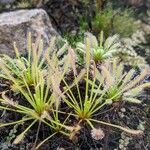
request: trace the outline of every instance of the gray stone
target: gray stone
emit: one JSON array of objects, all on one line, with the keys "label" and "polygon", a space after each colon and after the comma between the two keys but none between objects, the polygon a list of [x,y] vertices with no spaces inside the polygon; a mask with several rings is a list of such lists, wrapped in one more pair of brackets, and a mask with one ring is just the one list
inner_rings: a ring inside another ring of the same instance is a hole
[{"label": "gray stone", "polygon": [[17,0],[0,0],[0,4],[11,4],[15,2]]},{"label": "gray stone", "polygon": [[39,34],[41,34],[45,44],[49,44],[49,42],[52,36],[59,36],[52,26],[52,25],[47,14],[44,10],[40,9],[34,9],[32,10],[21,10],[10,12],[8,12],[0,14],[0,53],[4,53],[6,54],[13,55],[14,53],[13,42],[15,41],[17,44],[17,46],[22,53],[26,51],[25,50],[27,46],[27,33],[30,32],[32,33],[32,37],[36,38]]},{"label": "gray stone", "polygon": [[149,11],[150,8],[150,0],[146,0],[145,3],[146,6]]}]

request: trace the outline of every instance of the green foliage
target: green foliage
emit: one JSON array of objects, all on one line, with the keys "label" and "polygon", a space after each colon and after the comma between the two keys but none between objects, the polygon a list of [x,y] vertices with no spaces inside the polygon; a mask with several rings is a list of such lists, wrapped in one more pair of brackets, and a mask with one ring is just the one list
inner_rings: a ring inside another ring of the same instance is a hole
[{"label": "green foliage", "polygon": [[24,2],[23,0],[22,2],[18,2],[17,4],[17,8],[28,8],[32,7],[32,3],[31,5],[30,3],[26,1]]},{"label": "green foliage", "polygon": [[45,0],[20,0],[22,1],[18,1],[17,6],[16,4],[17,8],[24,8],[37,7],[41,7],[45,2]]},{"label": "green foliage", "polygon": [[[45,65],[44,64],[46,60],[45,59],[43,56],[43,41],[38,38],[36,42],[36,44],[32,44],[31,34],[29,32],[28,39],[27,49],[28,51],[28,57],[21,56],[19,51],[17,47],[16,48],[16,43],[14,43],[14,51],[15,49],[16,58],[14,59],[10,57],[7,55],[2,55],[1,60],[0,58],[1,63],[2,73],[0,76],[6,79],[13,80],[14,77],[15,78],[20,86],[25,86],[25,84],[24,80],[25,80],[27,85],[29,86],[33,86],[37,81],[37,74],[39,71],[43,72],[43,76],[44,75],[46,74],[46,70],[45,70],[47,66]],[[8,70],[6,71],[10,73],[8,74],[6,74],[6,73],[2,67],[2,66]],[[16,84],[12,85],[12,88],[15,90],[16,87],[14,85]],[[52,48],[50,46],[50,48],[46,50],[48,51]],[[14,76],[13,77],[13,78],[10,78],[10,75]],[[40,44],[37,44],[38,43]]]},{"label": "green foliage", "polygon": [[133,17],[133,11],[129,9],[125,9],[124,11],[120,10],[119,9],[118,15],[117,13],[114,17],[113,24],[113,28],[114,32],[119,34],[123,37],[130,37],[136,30],[137,32],[138,26],[139,25],[135,23],[135,19]]},{"label": "green foliage", "polygon": [[4,10],[3,9],[3,5],[0,4],[0,11]]},{"label": "green foliage", "polygon": [[[107,7],[109,8],[105,8],[104,10],[96,12],[95,16],[94,17],[93,19],[92,17],[92,23],[91,21],[92,25],[92,28],[93,32],[97,34],[100,33],[101,30],[103,30],[105,34],[106,38],[107,37],[112,34],[113,30],[113,23],[112,21],[114,20],[112,20],[114,16],[115,12],[112,8],[113,7]],[[119,34],[121,33],[116,33]]]},{"label": "green foliage", "polygon": [[[120,36],[116,34],[117,35],[109,36],[106,40],[104,37],[102,31],[99,39],[99,40],[92,34],[88,32],[86,32],[84,36],[89,38],[90,40],[90,47],[91,59],[95,61],[96,63],[100,63],[105,61],[116,57],[120,60],[126,65],[132,66],[132,67],[141,69],[144,68],[148,67],[148,66],[144,58],[144,57],[139,56],[135,51],[134,48],[139,45],[141,41],[138,39],[140,39],[144,40],[143,35],[141,36],[142,33],[141,32],[137,32],[132,35],[132,38],[120,38]],[[78,42],[76,45],[76,50],[78,54],[78,60],[79,64],[84,64],[84,58],[86,46],[85,42]]]},{"label": "green foliage", "polygon": [[[111,103],[114,98],[118,98],[118,91],[117,86],[120,85],[117,80],[121,81],[120,80],[123,82],[120,88],[125,85],[126,85],[128,86],[123,89],[124,94],[127,89],[131,89],[135,92],[136,90],[140,91],[145,87],[150,86],[150,84],[149,83],[141,84],[138,88],[134,88],[132,87],[136,85],[146,76],[147,72],[143,74],[139,77],[137,78],[127,85],[128,81],[132,78],[128,76],[132,73],[130,72],[125,76],[126,75],[120,76],[123,74],[121,74],[123,70],[118,70],[124,68],[119,66],[119,69],[116,70],[119,72],[114,72],[116,76],[114,77],[117,81],[117,84],[115,81],[116,86],[117,87],[108,91],[108,87],[107,90],[105,86],[106,82],[106,76],[102,76],[98,69],[96,69],[96,65],[93,66],[92,79],[90,79],[90,72],[91,72],[90,68],[91,64],[90,53],[90,42],[88,38],[87,37],[86,46],[86,55],[85,57],[86,69],[81,70],[81,72],[77,76],[74,57],[72,58],[73,62],[72,63],[72,67],[74,75],[74,80],[72,84],[68,84],[64,79],[63,81],[66,87],[65,87],[64,91],[65,97],[60,95],[65,103],[72,109],[71,115],[76,117],[79,121],[78,125],[79,124],[84,121],[85,122],[86,122],[90,125],[93,130],[95,129],[93,125],[93,123],[98,123],[106,125],[117,128],[126,132],[132,134],[136,135],[141,133],[142,132],[133,130],[125,128],[124,128],[120,126],[102,121],[97,120],[92,118],[100,112],[103,107]],[[85,83],[85,92],[80,90],[79,85],[80,79],[81,81],[84,77]],[[130,96],[132,95],[132,97],[128,97],[128,100],[136,100],[132,98],[134,97],[132,93]],[[97,80],[97,78],[100,84],[96,87]],[[75,94],[73,88],[75,87],[76,89]],[[125,77],[123,81],[122,81],[123,77]],[[108,79],[109,81],[109,75],[108,77],[107,75]],[[73,51],[70,52],[73,54]],[[109,70],[106,71],[109,72]],[[108,75],[110,74],[105,74]],[[119,93],[120,95],[120,90]]]},{"label": "green foliage", "polygon": [[[114,55],[117,51],[119,49],[120,43],[118,42],[119,38],[118,35],[114,35],[114,36],[107,38],[104,42],[103,30],[100,35],[100,37],[99,42],[96,38],[96,37],[91,34],[88,34],[87,32],[87,37],[91,40],[89,41],[90,47],[90,51],[91,59],[92,59],[96,62],[101,62],[109,58],[114,57]],[[85,48],[86,50],[86,45],[82,43],[77,43],[77,48],[75,48],[85,54],[86,53]]]},{"label": "green foliage", "polygon": [[[103,32],[101,32],[100,43],[98,43],[96,38],[92,37],[91,40],[88,36],[85,40],[84,49],[81,49],[85,55],[84,59],[85,65],[79,72],[76,64],[77,60],[76,54],[72,48],[68,48],[68,52],[62,60],[59,59],[66,49],[67,43],[57,51],[55,51],[55,39],[51,40],[50,46],[43,52],[43,43],[40,39],[40,42],[32,43],[31,34],[29,34],[28,41],[28,57],[26,58],[20,56],[19,51],[15,45],[16,59],[13,59],[6,55],[4,55],[0,60],[0,69],[2,70],[1,77],[11,81],[16,90],[24,97],[23,102],[12,99],[7,96],[7,91],[2,92],[2,96],[0,99],[0,110],[11,111],[20,114],[23,119],[6,123],[0,123],[0,127],[25,124],[25,130],[15,138],[13,144],[18,144],[23,139],[26,134],[37,122],[39,125],[35,142],[35,146],[38,138],[38,135],[41,124],[48,126],[52,131],[51,135],[45,139],[35,147],[32,149],[38,149],[42,144],[48,140],[58,132],[70,137],[72,139],[85,123],[91,127],[91,136],[97,140],[104,138],[104,133],[102,129],[95,129],[94,124],[100,124],[110,126],[131,134],[136,135],[144,134],[139,130],[133,130],[121,126],[96,119],[95,118],[104,107],[111,104],[114,102],[121,100],[127,101],[135,103],[141,103],[137,98],[138,94],[146,87],[150,87],[150,83],[144,83],[144,78],[150,73],[146,70],[143,70],[139,76],[133,77],[136,73],[133,69],[126,73],[122,64],[120,64],[115,61],[113,63],[107,62],[100,63],[98,69],[94,61],[101,61],[111,57],[120,44],[116,41],[116,36],[110,37],[103,43]],[[75,119],[77,123],[72,126],[66,125],[69,124],[68,119],[70,120],[70,116]],[[73,76],[71,80],[68,80],[67,76],[69,71],[73,72]],[[61,103],[67,105],[69,109],[62,111]],[[80,85],[81,81],[83,85],[85,90],[81,89]],[[65,117],[59,118],[65,113]],[[98,137],[96,133],[99,133]]]},{"label": "green foliage", "polygon": [[74,33],[76,34],[72,33],[67,33],[63,35],[63,39],[64,37],[72,47],[75,47],[77,45],[75,44],[83,40],[84,38],[84,33],[79,32],[81,33]]},{"label": "green foliage", "polygon": [[150,87],[150,83],[146,83],[142,82],[148,75],[149,74],[148,69],[142,70],[141,74],[137,76],[134,75],[136,75],[136,71],[133,69],[132,69],[127,73],[128,72],[124,72],[124,69],[123,64],[118,64],[116,60],[111,63],[112,62],[107,62],[100,67],[101,71],[102,72],[98,72],[97,70],[97,78],[101,85],[101,81],[103,80],[103,90],[97,91],[96,89],[96,92],[102,93],[106,92],[104,97],[110,100],[111,100],[110,103],[118,101],[126,101],[134,103],[141,103],[141,101],[137,99],[137,96],[141,93],[144,88],[149,87]]},{"label": "green foliage", "polygon": [[[9,6],[8,4],[9,8],[7,8],[7,5],[5,4],[1,4],[0,2],[0,11],[3,11],[5,9],[9,9],[12,8],[10,9],[19,8],[27,8],[40,7],[46,3],[48,1],[46,0],[18,0],[16,1]],[[9,2],[8,3],[9,5]]]},{"label": "green foliage", "polygon": [[[55,38],[52,39],[51,42],[50,46],[44,51],[43,41],[40,39],[40,35],[37,39],[35,43],[32,43],[31,33],[30,32],[28,36],[27,53],[27,59],[25,56],[21,56],[21,55],[17,47],[16,48],[16,43],[14,43],[14,48],[16,56],[15,60],[7,55],[2,55],[0,59],[1,63],[0,67],[2,68],[2,72],[0,76],[1,77],[14,81],[13,80],[14,77],[15,78],[20,86],[25,87],[25,85],[26,83],[29,87],[31,87],[36,84],[37,80],[38,80],[38,76],[37,76],[39,71],[42,72],[42,73],[44,77],[48,74],[47,69],[48,66],[46,62],[45,54],[50,52],[54,55],[53,51],[55,50],[55,46],[56,42],[55,43]],[[57,58],[58,57],[64,53],[64,49],[67,47],[67,43],[66,43],[62,45],[61,49],[58,50],[56,54]],[[6,73],[2,67],[6,68],[9,73],[10,74],[6,74]],[[14,83],[12,86],[12,90],[14,90],[14,92],[16,88]],[[10,75],[14,76],[13,77],[13,78],[10,78]]]},{"label": "green foliage", "polygon": [[[110,36],[109,35],[117,33],[118,34],[123,37],[128,37],[132,35],[138,28],[138,25],[135,24],[135,20],[133,16],[133,11],[129,9],[123,10],[120,9],[114,10],[111,5],[106,6],[103,10],[102,10],[94,12],[97,13],[91,18],[92,30],[93,33],[98,34],[103,30],[105,34],[106,37]],[[88,20],[86,20],[83,16],[83,19],[80,19],[80,28],[85,31],[89,30],[88,24]]]},{"label": "green foliage", "polygon": [[[23,119],[8,123],[0,123],[0,127],[18,124],[27,122],[30,123],[26,129],[14,140],[14,144],[18,144],[24,137],[27,132],[35,123],[39,123],[39,124],[43,123],[53,129],[57,132],[61,132],[61,127],[65,127],[64,123],[60,123],[59,118],[58,111],[60,100],[57,94],[60,92],[59,85],[65,74],[68,69],[69,65],[68,57],[66,57],[65,62],[64,69],[60,69],[59,62],[56,53],[50,53],[54,43],[53,39],[50,45],[45,52],[45,56],[42,56],[43,48],[41,45],[42,42],[37,43],[37,45],[31,43],[31,36],[29,33],[28,54],[28,59],[23,58],[19,56],[19,52],[15,47],[17,60],[15,59],[16,64],[14,66],[14,60],[9,57],[5,55],[1,60],[1,64],[0,67],[3,73],[1,76],[12,82],[16,89],[20,93],[24,96],[24,103],[20,103],[20,101],[16,101],[6,96],[6,91],[2,93],[2,97],[0,100],[1,104],[0,109],[14,112],[18,113],[22,115],[22,118]],[[45,72],[45,69],[41,69],[45,61],[47,62],[47,69],[46,67],[47,72]],[[53,134],[48,137],[44,142],[50,138]],[[57,84],[53,82],[57,79]],[[37,47],[41,47],[38,49],[37,51]],[[30,86],[32,83],[32,89]],[[12,65],[14,67],[9,67]],[[68,134],[64,132],[64,134]],[[38,130],[37,133],[38,135]]]},{"label": "green foliage", "polygon": [[[82,1],[86,6],[87,4],[87,6],[92,4],[94,8],[95,10],[96,8],[96,12],[97,11],[101,9],[103,4],[104,4],[105,0],[93,0],[95,1],[88,0],[84,0]],[[92,7],[91,5],[90,7]]]},{"label": "green foliage", "polygon": [[16,137],[17,131],[19,124],[17,124],[12,128],[14,129],[11,129],[8,136],[7,137],[6,141],[9,143]]}]

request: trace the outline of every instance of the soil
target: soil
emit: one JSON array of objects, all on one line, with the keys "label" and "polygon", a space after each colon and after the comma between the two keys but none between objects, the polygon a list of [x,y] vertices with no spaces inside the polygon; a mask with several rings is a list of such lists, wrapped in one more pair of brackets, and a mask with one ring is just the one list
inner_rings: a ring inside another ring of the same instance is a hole
[{"label": "soil", "polygon": [[[150,93],[150,89],[146,89],[142,95],[140,95],[140,99],[142,100],[142,104],[138,105],[132,105],[128,103],[122,103],[117,106],[109,107],[105,107],[95,118],[99,120],[103,120],[112,123],[118,124],[126,127],[127,126],[133,129],[140,129],[144,130],[144,136],[134,137],[130,135],[127,135],[113,128],[105,126],[96,126],[102,128],[105,133],[104,139],[97,141],[91,138],[91,128],[84,123],[80,132],[76,135],[76,139],[70,141],[69,138],[62,135],[63,134],[58,134],[52,138],[42,146],[39,150],[64,150],[62,149],[69,150],[113,150],[118,149],[125,150],[146,150],[150,149]],[[0,150],[29,150],[33,147],[36,137],[37,130],[38,124],[32,127],[32,128],[21,142],[19,145],[13,145],[12,143],[16,136],[22,131],[26,128],[27,124],[18,124],[20,125],[4,127],[0,128]],[[18,119],[22,117],[21,115],[7,111],[0,111],[0,122],[10,122]],[[38,142],[42,141],[42,140],[49,136],[52,132],[48,127],[42,124],[40,130],[38,138]],[[16,101],[24,102],[24,97],[19,94],[15,94],[11,91],[8,91],[6,95]],[[10,82],[0,79],[0,91],[10,90],[9,89]],[[62,105],[62,109],[66,109],[66,105]],[[122,143],[127,140],[130,143]],[[146,80],[150,81],[150,77]]]},{"label": "soil", "polygon": [[[104,139],[97,141],[91,138],[91,128],[85,124],[83,124],[82,129],[77,135],[77,137],[73,141],[68,139],[69,138],[61,134],[57,134],[42,146],[39,150],[100,150],[149,150],[150,148],[150,89],[146,89],[140,96],[142,104],[132,105],[128,103],[123,103],[118,106],[110,107],[109,106],[104,109],[96,116],[95,116],[97,120],[102,120],[124,126],[127,126],[133,129],[142,129],[144,132],[144,136],[134,137],[130,135],[127,135],[120,131],[106,126],[97,126],[104,130],[105,134]],[[74,14],[76,10],[81,10],[78,5],[73,6],[68,4],[64,1],[64,3],[60,0],[50,2],[45,8],[53,21],[54,26],[56,26],[58,31],[62,32],[68,30],[69,32],[76,29],[78,26],[77,19]],[[18,134],[25,129],[28,124],[18,124],[20,125],[4,127],[0,128],[0,150],[32,150],[36,137],[37,130],[38,124],[32,127],[32,128],[18,146],[11,144]],[[10,84],[7,80],[0,79],[0,92],[8,90],[7,95],[14,100],[24,104],[24,98],[20,94],[16,94],[9,90]],[[7,111],[0,111],[0,122],[11,122],[18,119],[22,117],[21,115]],[[49,136],[52,132],[48,127],[42,124],[40,129],[37,143]],[[146,60],[150,65],[150,55],[146,55],[145,49],[142,49],[138,47],[134,50],[140,55],[146,58]],[[62,109],[67,109],[66,105],[62,105]],[[60,1],[64,7],[61,7],[61,5],[58,5]],[[147,81],[150,82],[150,78],[147,78]],[[68,14],[69,9],[72,13]],[[130,142],[124,142],[128,140]]]}]

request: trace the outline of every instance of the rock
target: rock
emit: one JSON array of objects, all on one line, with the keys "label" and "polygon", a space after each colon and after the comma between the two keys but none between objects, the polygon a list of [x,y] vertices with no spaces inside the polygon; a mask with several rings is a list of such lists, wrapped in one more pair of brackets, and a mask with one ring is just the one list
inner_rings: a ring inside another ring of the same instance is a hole
[{"label": "rock", "polygon": [[60,32],[66,33],[67,32],[71,32],[72,30],[76,30],[76,32],[79,28],[79,17],[85,10],[83,5],[82,0],[49,0],[46,4],[45,8],[47,11],[47,12],[52,19],[53,22]]},{"label": "rock", "polygon": [[24,53],[27,45],[26,46],[27,37],[27,33],[30,32],[32,33],[32,37],[36,39],[37,35],[41,34],[45,44],[48,44],[52,36],[59,36],[52,26],[52,25],[47,14],[44,10],[40,9],[33,9],[31,10],[20,10],[11,12],[7,12],[0,14],[0,53],[6,53],[4,54],[14,55],[13,44],[14,40],[17,44],[18,49],[19,48],[21,53]]},{"label": "rock", "polygon": [[125,2],[126,2],[130,5],[137,7],[142,6],[144,2],[144,0],[126,0],[128,1],[125,0]]},{"label": "rock", "polygon": [[149,11],[150,8],[150,0],[145,0],[145,5]]},{"label": "rock", "polygon": [[0,0],[0,4],[11,4],[15,2],[17,0]]}]

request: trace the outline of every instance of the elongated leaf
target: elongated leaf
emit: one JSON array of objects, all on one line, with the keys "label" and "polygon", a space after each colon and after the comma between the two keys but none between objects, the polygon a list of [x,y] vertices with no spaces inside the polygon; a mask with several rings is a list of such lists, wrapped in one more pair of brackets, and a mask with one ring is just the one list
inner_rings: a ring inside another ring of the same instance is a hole
[{"label": "elongated leaf", "polygon": [[26,130],[19,135],[17,137],[14,141],[13,144],[18,144],[22,141],[25,136],[26,132],[35,124],[36,120],[32,122],[26,129]]},{"label": "elongated leaf", "polygon": [[125,87],[123,91],[127,90],[133,87],[145,78],[148,74],[148,70],[146,69],[144,70],[143,70],[139,76],[138,76],[133,80],[131,81],[133,82],[131,82]]},{"label": "elongated leaf", "polygon": [[131,103],[140,104],[142,102],[136,98],[130,97],[126,97],[124,98],[123,99],[123,100]]}]

